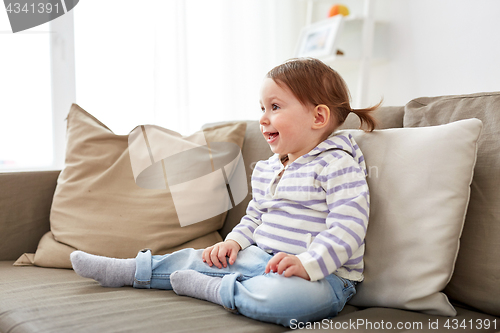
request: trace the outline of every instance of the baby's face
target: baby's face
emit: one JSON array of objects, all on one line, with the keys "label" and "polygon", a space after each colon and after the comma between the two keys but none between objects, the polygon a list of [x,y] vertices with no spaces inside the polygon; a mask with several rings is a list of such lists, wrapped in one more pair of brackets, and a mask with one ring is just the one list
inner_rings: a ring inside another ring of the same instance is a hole
[{"label": "baby's face", "polygon": [[315,107],[308,108],[303,105],[283,83],[280,87],[273,79],[266,78],[263,83],[261,90],[261,97],[260,101],[261,107],[263,113],[260,120],[260,126],[262,134],[270,146],[272,151],[281,155],[281,156],[288,155],[290,161],[293,162],[297,158],[309,152],[317,143],[311,127],[314,120],[314,116],[312,110]]}]

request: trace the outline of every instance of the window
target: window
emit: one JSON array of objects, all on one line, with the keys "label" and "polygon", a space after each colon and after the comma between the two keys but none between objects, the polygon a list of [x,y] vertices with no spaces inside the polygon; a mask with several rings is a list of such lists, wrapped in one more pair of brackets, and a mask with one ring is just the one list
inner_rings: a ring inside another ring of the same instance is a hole
[{"label": "window", "polygon": [[237,0],[180,0],[176,1],[144,0],[139,3],[131,0],[108,0],[104,1],[80,1],[75,10],[75,56],[77,103],[109,127],[116,134],[126,135],[136,126],[142,124],[156,124],[186,135],[199,130],[203,124],[227,120],[257,119],[260,115],[258,97],[261,82],[266,72],[279,63],[292,56],[300,26],[294,18],[304,16],[294,7],[302,5],[300,1]]},{"label": "window", "polygon": [[53,142],[50,59],[50,34],[47,23],[23,32],[13,34],[5,11],[0,9],[0,44],[2,48],[0,55],[0,90],[2,94],[0,101],[0,171],[31,169],[43,169],[52,167],[53,161]]},{"label": "window", "polygon": [[117,134],[126,135],[138,124],[156,124],[184,134],[190,134],[200,129],[203,124],[229,120],[259,119],[260,113],[258,95],[261,81],[266,72],[292,55],[300,26],[296,23],[303,15],[297,6],[303,6],[301,1],[269,0],[178,0],[174,1],[154,0],[135,1],[119,0],[93,1],[80,1],[72,11],[50,22],[23,32],[12,34],[6,12],[0,10],[0,34],[2,49],[0,55],[1,91],[5,92],[0,99],[0,171],[60,169],[64,166],[65,134],[65,119],[72,102],[76,103],[100,120]]}]

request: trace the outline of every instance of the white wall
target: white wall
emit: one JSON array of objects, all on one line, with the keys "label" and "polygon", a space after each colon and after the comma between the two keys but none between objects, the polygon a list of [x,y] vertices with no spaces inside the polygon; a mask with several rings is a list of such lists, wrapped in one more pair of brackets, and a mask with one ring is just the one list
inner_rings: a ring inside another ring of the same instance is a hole
[{"label": "white wall", "polygon": [[[383,42],[387,49],[388,61],[373,65],[371,73],[369,100],[372,105],[384,97],[384,105],[404,105],[411,99],[423,96],[433,96],[471,93],[500,90],[500,22],[498,18],[500,13],[500,0],[375,0],[375,18],[387,22],[387,38]],[[354,14],[362,14],[363,2],[358,0],[345,0],[341,2],[349,7]],[[354,98],[356,94],[357,73],[346,73],[345,77]],[[326,2],[322,7],[319,3],[314,17],[321,20],[330,3]]]},{"label": "white wall", "polygon": [[500,13],[500,1],[490,0],[446,0],[435,1],[429,0],[406,0],[402,1],[380,0],[380,11],[376,13],[381,16],[387,15],[391,22],[390,45],[390,62],[385,68],[386,73],[380,73],[382,69],[374,71],[373,79],[385,80],[384,89],[377,88],[376,83],[372,81],[373,90],[384,94],[387,104],[400,105],[415,97],[469,93],[500,90],[500,22],[498,18]]}]

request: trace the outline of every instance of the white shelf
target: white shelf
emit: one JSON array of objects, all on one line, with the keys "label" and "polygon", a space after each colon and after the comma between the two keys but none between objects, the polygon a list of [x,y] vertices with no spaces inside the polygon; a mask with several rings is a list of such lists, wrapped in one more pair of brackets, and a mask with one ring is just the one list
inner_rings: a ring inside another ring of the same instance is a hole
[{"label": "white shelf", "polygon": [[[363,30],[364,18],[357,16],[355,17],[349,16],[345,18],[343,30],[338,42],[337,49],[343,52],[343,55],[332,55],[327,57],[323,57],[321,60],[330,65],[340,66],[345,69],[358,69],[364,55],[363,44]],[[387,29],[388,25],[384,22],[375,22],[373,41],[372,55],[370,56],[372,65],[378,65],[387,61],[387,55],[386,53],[387,47],[384,42],[386,39]]]}]

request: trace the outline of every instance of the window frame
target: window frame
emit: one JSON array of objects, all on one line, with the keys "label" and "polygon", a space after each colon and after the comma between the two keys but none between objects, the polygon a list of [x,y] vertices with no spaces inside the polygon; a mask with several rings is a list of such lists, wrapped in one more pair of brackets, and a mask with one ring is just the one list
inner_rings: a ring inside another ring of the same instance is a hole
[{"label": "window frame", "polygon": [[66,119],[71,106],[76,100],[75,54],[74,21],[73,11],[70,11],[65,14],[49,22],[49,30],[51,34],[50,42],[50,46],[52,98],[52,121],[53,127],[52,131],[53,143],[53,162],[51,167],[46,169],[57,169],[61,170],[64,166],[65,159],[66,139]]}]

